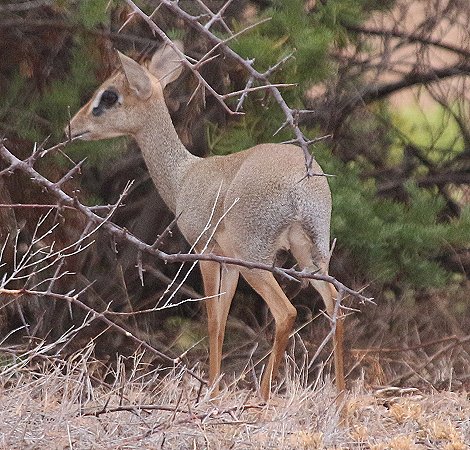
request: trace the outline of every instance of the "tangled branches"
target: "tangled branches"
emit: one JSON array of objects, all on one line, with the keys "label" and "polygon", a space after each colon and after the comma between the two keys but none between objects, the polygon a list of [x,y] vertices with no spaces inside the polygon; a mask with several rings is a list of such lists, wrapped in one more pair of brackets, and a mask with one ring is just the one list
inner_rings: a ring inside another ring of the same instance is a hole
[{"label": "tangled branches", "polygon": [[[331,318],[332,330],[321,347],[330,339],[334,332],[338,310],[345,295],[351,295],[363,302],[371,302],[372,300],[345,286],[333,277],[312,272],[300,271],[229,258],[209,253],[196,254],[188,253],[168,254],[159,248],[162,241],[176,221],[152,244],[147,244],[139,239],[129,231],[120,227],[111,221],[113,214],[122,203],[130,186],[126,188],[115,204],[99,208],[86,207],[74,194],[70,195],[63,190],[63,183],[76,175],[82,163],[76,165],[56,183],[38,173],[34,165],[41,155],[51,154],[53,149],[61,148],[64,144],[45,150],[38,148],[25,160],[20,160],[9,151],[3,141],[0,146],[0,157],[8,166],[0,172],[2,176],[18,171],[26,174],[31,181],[53,196],[58,204],[49,210],[37,225],[30,242],[21,258],[15,259],[12,272],[4,275],[0,285],[0,295],[15,298],[26,296],[37,296],[55,299],[80,308],[87,314],[89,320],[98,320],[133,341],[140,347],[171,364],[180,364],[183,357],[171,358],[128,330],[119,322],[120,316],[132,313],[117,313],[110,310],[109,305],[100,312],[87,305],[84,300],[91,284],[76,292],[72,290],[65,293],[59,293],[54,289],[59,279],[72,275],[63,268],[66,260],[93,245],[93,238],[100,229],[118,242],[127,242],[137,251],[137,268],[142,273],[142,255],[146,254],[161,259],[168,263],[195,263],[201,260],[215,261],[221,264],[237,265],[252,269],[262,269],[290,279],[318,279],[332,283],[340,294],[337,301],[336,314]],[[66,207],[76,211],[84,217],[86,224],[79,238],[67,246],[56,249],[54,239],[50,239],[58,224],[44,230],[44,225],[53,208],[59,210]],[[158,302],[148,310],[137,313],[154,312],[168,307],[168,302],[162,305]],[[38,277],[43,272],[50,272],[52,268],[52,275],[47,277]],[[189,371],[193,375],[203,382],[198,375]],[[10,288],[19,284],[20,288]]]}]

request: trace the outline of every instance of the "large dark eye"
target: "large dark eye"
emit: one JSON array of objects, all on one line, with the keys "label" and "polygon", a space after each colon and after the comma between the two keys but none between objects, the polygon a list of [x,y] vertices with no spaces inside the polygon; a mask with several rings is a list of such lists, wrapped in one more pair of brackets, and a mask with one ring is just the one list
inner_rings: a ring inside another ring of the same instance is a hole
[{"label": "large dark eye", "polygon": [[102,94],[100,98],[98,106],[93,108],[92,113],[95,116],[101,116],[105,110],[113,106],[118,101],[119,97],[115,91],[111,90],[105,90]]},{"label": "large dark eye", "polygon": [[118,96],[116,92],[109,90],[105,90],[107,91],[104,91],[100,99],[100,104],[101,104],[107,108],[108,108],[114,105],[118,100]]}]

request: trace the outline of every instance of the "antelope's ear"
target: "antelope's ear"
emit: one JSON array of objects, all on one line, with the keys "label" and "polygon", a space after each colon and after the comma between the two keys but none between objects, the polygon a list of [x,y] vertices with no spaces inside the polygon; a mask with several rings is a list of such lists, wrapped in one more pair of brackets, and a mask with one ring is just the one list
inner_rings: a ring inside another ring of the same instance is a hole
[{"label": "antelope's ear", "polygon": [[129,85],[129,86],[135,93],[138,97],[145,100],[149,98],[152,92],[152,87],[150,79],[144,68],[138,63],[132,59],[118,51],[117,52],[118,56],[123,70]]},{"label": "antelope's ear", "polygon": [[[174,49],[167,44],[164,44],[161,48],[156,51],[148,65],[148,70],[158,79],[163,89],[168,84],[177,79],[181,73],[183,68],[183,64],[179,55]],[[175,41],[174,44],[183,53],[183,45],[181,41]]]}]

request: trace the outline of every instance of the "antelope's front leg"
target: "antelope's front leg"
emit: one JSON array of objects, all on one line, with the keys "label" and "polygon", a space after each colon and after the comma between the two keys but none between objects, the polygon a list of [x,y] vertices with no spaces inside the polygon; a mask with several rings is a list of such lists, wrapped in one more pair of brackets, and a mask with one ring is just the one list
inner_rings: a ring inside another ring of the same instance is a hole
[{"label": "antelope's front leg", "polygon": [[222,267],[217,263],[209,261],[200,261],[200,268],[204,285],[205,296],[210,298],[205,299],[208,322],[209,348],[209,383],[213,387],[212,396],[217,396],[219,388],[218,383],[220,374],[222,354],[222,349],[227,319],[231,304],[237,285],[239,274],[238,270],[234,267]]}]

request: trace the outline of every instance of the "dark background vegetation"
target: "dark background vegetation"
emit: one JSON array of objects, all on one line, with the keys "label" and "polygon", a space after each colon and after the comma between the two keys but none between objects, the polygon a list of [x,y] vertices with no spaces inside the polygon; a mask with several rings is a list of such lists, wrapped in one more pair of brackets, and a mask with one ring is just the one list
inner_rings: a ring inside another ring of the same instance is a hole
[{"label": "dark background vegetation", "polygon": [[[245,58],[255,58],[255,67],[265,70],[293,51],[293,56],[270,81],[298,84],[282,91],[290,107],[313,110],[299,119],[303,130],[309,137],[332,135],[311,149],[326,172],[336,176],[329,179],[334,200],[331,236],[337,239],[329,272],[354,290],[363,288],[376,299],[377,306],[365,305],[347,321],[348,367],[372,384],[422,382],[435,387],[468,384],[469,347],[460,342],[469,333],[470,313],[468,272],[470,268],[470,140],[468,84],[470,72],[470,6],[466,0],[387,1],[365,0],[253,1],[235,0],[226,11],[225,21],[235,32],[264,17],[272,18],[235,39],[229,45]],[[115,67],[115,48],[135,58],[152,52],[160,43],[136,17],[121,30],[130,10],[123,1],[14,1],[0,0],[0,132],[16,155],[26,157],[36,143],[61,141],[64,125]],[[88,204],[114,203],[129,179],[135,180],[132,190],[112,219],[150,244],[173,219],[153,186],[135,143],[123,140],[70,144],[63,154],[37,165],[42,173],[56,180],[81,158],[87,157],[80,176],[66,186]],[[265,93],[250,94],[242,117],[229,117],[215,98],[202,98],[202,90],[188,103],[198,82],[187,72],[165,92],[174,123],[185,145],[196,155],[227,154],[263,142],[281,141],[292,138],[288,129],[275,133],[285,120],[274,100]],[[146,268],[143,286],[136,265],[136,250],[115,244],[104,233],[83,253],[67,260],[67,270],[75,274],[61,278],[55,286],[65,293],[94,281],[85,301],[94,308],[130,312],[153,307],[179,268],[148,258],[142,262]],[[143,339],[175,357],[201,340],[187,355],[189,363],[208,361],[202,305],[191,301],[178,307],[121,320]],[[41,339],[54,340],[84,316],[47,297],[33,298],[24,296],[13,302],[2,298],[0,330],[12,342],[26,344]],[[234,304],[227,333],[224,369],[230,373],[245,365],[251,353],[261,355],[269,349],[271,319],[264,304],[241,282]],[[6,243],[0,272],[8,273],[29,239],[44,208],[0,207],[0,244]],[[136,346],[97,323],[78,334],[63,352],[74,350],[94,339],[97,358],[113,361],[117,353],[132,354]],[[0,204],[54,204],[50,197],[19,174],[0,178]],[[227,59],[219,58],[204,66],[203,77],[220,92],[243,89],[247,80],[242,68]],[[174,38],[183,39],[187,55],[200,58],[210,48],[207,42],[161,7],[153,19]],[[74,240],[81,234],[84,222],[77,212],[51,213],[50,222],[59,221],[57,246]],[[318,295],[308,288],[292,300],[299,310],[298,327],[315,318],[322,305]],[[320,315],[295,338],[312,355],[328,330],[328,322]],[[202,291],[199,273],[192,272],[173,301],[179,302]],[[171,254],[189,248],[176,229],[162,247]],[[197,12],[197,1],[179,1],[187,11]],[[158,3],[150,0],[138,3],[149,14]],[[205,1],[215,12],[224,2]],[[348,305],[359,307],[352,298]]]}]

